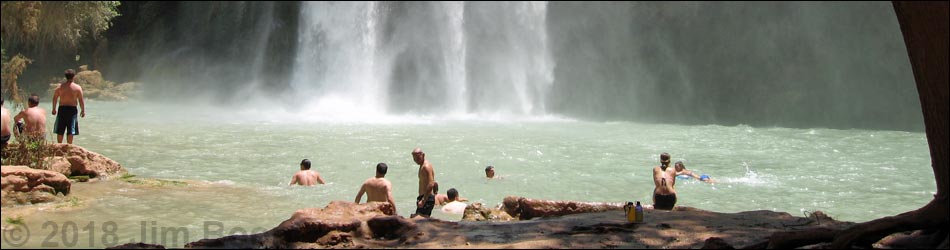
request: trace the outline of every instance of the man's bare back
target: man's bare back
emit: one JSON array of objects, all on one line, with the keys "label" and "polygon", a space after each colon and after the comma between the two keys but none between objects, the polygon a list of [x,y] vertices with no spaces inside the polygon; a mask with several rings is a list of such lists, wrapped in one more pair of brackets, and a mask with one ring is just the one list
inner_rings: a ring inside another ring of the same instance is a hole
[{"label": "man's bare back", "polygon": [[0,128],[0,136],[8,136],[12,134],[12,129],[11,131],[10,126],[12,123],[12,118],[9,111],[4,107],[3,109],[2,107],[2,117],[0,117],[0,120],[2,120],[2,128]]},{"label": "man's bare back", "polygon": [[361,197],[361,194],[364,193],[367,195],[367,202],[388,202],[391,196],[391,192],[392,188],[391,182],[383,178],[378,178],[374,177],[368,179],[364,182],[362,186],[356,202],[358,203]]},{"label": "man's bare back", "polygon": [[14,121],[19,121],[22,119],[24,123],[24,129],[23,133],[27,136],[38,137],[44,137],[46,128],[46,113],[44,109],[37,107],[31,107],[24,110],[19,113],[14,119]]},{"label": "man's bare back", "polygon": [[368,179],[363,183],[355,199],[355,203],[359,204],[363,194],[367,194],[367,202],[388,202],[392,207],[394,216],[396,213],[396,205],[392,193],[392,186],[391,182],[385,179],[385,176],[388,171],[388,166],[384,163],[378,163],[376,169],[376,176]]},{"label": "man's bare back", "polygon": [[304,186],[313,186],[318,183],[321,184],[325,184],[325,183],[321,176],[317,172],[310,170],[301,170],[295,174],[292,181],[290,185],[298,184]]},{"label": "man's bare back", "polygon": [[667,167],[665,171],[661,166],[658,166],[653,169],[653,176],[655,184],[655,194],[666,195],[675,194],[675,187],[674,189],[676,178],[675,179],[676,173],[674,167]]}]

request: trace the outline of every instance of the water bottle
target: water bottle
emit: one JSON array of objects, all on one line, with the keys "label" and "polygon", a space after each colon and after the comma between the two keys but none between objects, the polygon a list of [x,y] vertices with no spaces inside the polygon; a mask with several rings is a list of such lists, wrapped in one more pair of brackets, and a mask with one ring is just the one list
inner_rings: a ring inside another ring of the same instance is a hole
[{"label": "water bottle", "polygon": [[643,221],[643,209],[639,201],[637,201],[636,204],[635,210],[634,210],[636,215],[635,216],[635,221],[638,223],[642,223]]},{"label": "water bottle", "polygon": [[636,209],[635,210],[634,203],[632,202],[628,202],[624,207],[626,218],[628,222],[635,222],[637,217],[639,216]]}]

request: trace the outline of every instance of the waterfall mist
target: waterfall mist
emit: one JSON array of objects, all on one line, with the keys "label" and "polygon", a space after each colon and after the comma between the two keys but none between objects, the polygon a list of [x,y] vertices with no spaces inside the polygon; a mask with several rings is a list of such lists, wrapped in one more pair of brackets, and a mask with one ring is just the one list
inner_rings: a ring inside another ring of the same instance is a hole
[{"label": "waterfall mist", "polygon": [[403,115],[493,117],[563,116],[587,120],[798,127],[866,128],[921,131],[923,126],[911,69],[897,21],[889,2],[833,2],[725,3],[713,2],[241,2],[235,3],[179,2],[155,17],[136,23],[147,28],[117,43],[118,51],[106,72],[127,72],[123,77],[145,82],[157,100],[208,99],[211,103],[233,105],[279,104],[285,110],[329,117]]}]

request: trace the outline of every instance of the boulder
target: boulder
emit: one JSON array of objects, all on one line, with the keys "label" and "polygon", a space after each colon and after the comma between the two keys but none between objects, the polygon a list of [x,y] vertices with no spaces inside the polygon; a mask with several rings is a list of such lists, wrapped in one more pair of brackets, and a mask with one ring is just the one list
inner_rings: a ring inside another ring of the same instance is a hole
[{"label": "boulder", "polygon": [[56,194],[57,192],[55,189],[49,186],[44,184],[40,184],[40,185],[33,187],[30,192],[43,192],[47,193]]},{"label": "boulder", "polygon": [[0,170],[0,175],[2,175],[2,190],[9,192],[28,192],[33,190],[38,187],[41,190],[50,191],[47,189],[39,186],[44,185],[53,189],[51,193],[62,193],[65,195],[70,192],[71,183],[65,175],[53,171],[33,169],[25,166],[3,166]]},{"label": "boulder", "polygon": [[32,204],[44,203],[56,201],[59,200],[57,196],[51,193],[44,191],[32,191],[27,194],[27,197],[28,201]]},{"label": "boulder", "polygon": [[[85,98],[90,99],[95,99],[107,101],[123,101],[127,100],[129,96],[135,95],[137,96],[141,94],[141,84],[133,82],[129,82],[120,84],[105,80],[100,72],[95,70],[88,70],[84,64],[73,78],[74,83],[84,88],[83,89]],[[60,76],[51,79],[47,95],[51,96],[54,92],[61,84],[63,80]]]},{"label": "boulder", "polygon": [[[334,246],[340,244],[351,244],[354,237],[378,235],[382,236],[389,235],[402,229],[411,227],[411,223],[402,219],[387,218],[394,214],[394,208],[388,203],[373,202],[365,204],[359,204],[342,201],[333,201],[327,206],[321,209],[314,208],[297,210],[291,218],[283,222],[273,229],[263,233],[251,235],[239,235],[229,236],[217,239],[204,239],[186,244],[185,248],[294,248],[298,244],[314,244],[324,246]],[[379,232],[372,232],[374,226]],[[372,225],[368,225],[367,221],[373,221]],[[378,217],[382,219],[372,220]]]},{"label": "boulder", "polygon": [[33,169],[25,166],[3,166],[0,170],[2,177],[0,181],[0,189],[4,192],[0,196],[0,205],[4,206],[18,204],[34,204],[54,201],[58,199],[57,192],[65,195],[69,193],[71,185],[70,181],[63,175],[53,171]]},{"label": "boulder", "polygon": [[77,72],[73,79],[75,83],[87,88],[92,89],[103,89],[112,87],[110,83],[110,82],[104,80],[103,76],[99,71],[93,70],[86,70]]},{"label": "boulder", "polygon": [[53,165],[54,170],[66,172],[59,166],[63,164],[56,158],[64,158],[69,164],[70,168],[68,172],[70,176],[85,175],[92,178],[120,176],[128,172],[119,163],[112,160],[97,153],[89,151],[79,146],[67,144],[52,144],[49,146],[53,151],[53,163],[58,165]]},{"label": "boulder", "polygon": [[505,211],[497,208],[489,208],[484,206],[480,203],[474,203],[467,206],[464,212],[462,220],[465,221],[510,221],[515,219]]},{"label": "boulder", "polygon": [[64,157],[50,157],[45,160],[48,164],[48,170],[60,173],[66,176],[72,176],[72,166],[70,162]]},{"label": "boulder", "polygon": [[29,180],[27,177],[23,176],[14,175],[12,176],[4,176],[0,182],[0,187],[2,187],[2,190],[10,192],[26,192],[30,191]]},{"label": "boulder", "polygon": [[542,200],[531,199],[520,197],[508,196],[504,200],[504,210],[510,215],[518,218],[522,220],[528,220],[533,218],[542,217],[560,216],[572,214],[598,212],[602,212],[612,210],[623,210],[623,204],[619,203],[591,202],[562,201]]}]

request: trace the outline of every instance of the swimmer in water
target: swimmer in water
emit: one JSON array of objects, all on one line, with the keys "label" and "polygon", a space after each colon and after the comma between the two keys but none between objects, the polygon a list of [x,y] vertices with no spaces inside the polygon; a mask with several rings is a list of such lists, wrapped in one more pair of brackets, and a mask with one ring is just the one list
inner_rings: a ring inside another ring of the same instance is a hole
[{"label": "swimmer in water", "polygon": [[708,183],[716,183],[715,181],[711,179],[708,175],[698,175],[689,170],[686,170],[685,165],[680,161],[676,162],[675,165],[676,177],[684,176],[688,179],[690,177],[698,179],[701,181]]}]

